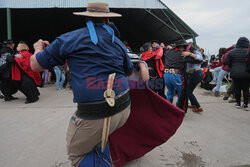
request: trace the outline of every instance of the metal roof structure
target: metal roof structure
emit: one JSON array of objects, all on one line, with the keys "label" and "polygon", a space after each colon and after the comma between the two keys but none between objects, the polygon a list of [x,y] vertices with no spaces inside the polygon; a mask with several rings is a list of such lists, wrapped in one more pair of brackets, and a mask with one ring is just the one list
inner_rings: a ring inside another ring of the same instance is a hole
[{"label": "metal roof structure", "polygon": [[[88,2],[92,2],[97,0],[1,0],[0,3],[0,8],[82,8],[86,7]],[[100,1],[109,3],[110,8],[144,8],[159,9],[163,9],[167,7],[160,1],[158,0],[102,0]]]},{"label": "metal roof structure", "polygon": [[[178,40],[182,39],[186,40],[191,38],[196,43],[195,38],[199,35],[193,30],[170,9],[160,0],[100,0],[109,4],[111,11],[119,13],[124,17],[112,20],[120,31],[123,40],[127,41],[132,45],[137,48],[141,46],[145,42],[153,40],[158,40],[170,44]],[[29,37],[35,37],[26,33],[25,37],[20,29],[16,27],[21,24],[27,26],[29,30],[35,34],[41,33],[43,36],[52,40],[61,33],[73,30],[73,29],[82,27],[82,18],[72,15],[72,12],[85,10],[87,3],[91,1],[97,1],[95,0],[20,0],[0,0],[0,13],[4,13],[3,11],[7,11],[5,16],[0,15],[0,19],[6,21],[11,28],[10,21],[13,25],[14,39],[16,38],[25,40]],[[0,24],[0,34],[4,33],[5,26],[1,28],[4,24]],[[11,38],[10,32],[8,27],[8,38]],[[12,20],[11,21],[9,16],[11,11]]]}]

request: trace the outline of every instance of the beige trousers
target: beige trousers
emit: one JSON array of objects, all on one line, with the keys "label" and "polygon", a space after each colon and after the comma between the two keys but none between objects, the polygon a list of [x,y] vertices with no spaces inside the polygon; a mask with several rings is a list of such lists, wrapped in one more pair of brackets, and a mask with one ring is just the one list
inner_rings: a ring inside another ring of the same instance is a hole
[{"label": "beige trousers", "polygon": [[[67,145],[67,151],[69,158],[72,162],[72,165],[75,166],[82,157],[89,152],[97,145],[101,143],[101,139],[104,119],[90,120],[81,119],[77,117],[75,113],[74,114],[71,118],[69,124],[66,137]],[[124,125],[128,118],[130,113],[130,107],[129,105],[126,109],[112,116],[111,119],[110,134],[116,130]]]}]

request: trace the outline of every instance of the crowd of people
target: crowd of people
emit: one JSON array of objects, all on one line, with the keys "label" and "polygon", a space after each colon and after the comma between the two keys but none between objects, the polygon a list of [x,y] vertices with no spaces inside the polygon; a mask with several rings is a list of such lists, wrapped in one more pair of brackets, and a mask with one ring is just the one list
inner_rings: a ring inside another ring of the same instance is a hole
[{"label": "crowd of people", "polygon": [[[212,69],[213,73],[212,81],[209,83],[213,85],[212,91],[214,95],[218,97],[221,95],[220,90],[223,80],[225,80],[229,86],[222,100],[228,100],[231,95],[233,96],[231,100],[228,101],[231,103],[236,102],[235,107],[240,109],[242,108],[248,112],[249,90],[249,82],[250,78],[249,67],[249,54],[250,46],[249,41],[246,37],[242,37],[238,39],[237,44],[231,46],[227,48],[220,48],[219,53],[217,57],[211,57],[210,62],[210,68]],[[243,91],[243,105],[241,102],[242,96],[241,92]]]},{"label": "crowd of people", "polygon": [[[233,45],[228,48],[220,48],[218,56],[212,55],[208,62],[208,58],[204,53],[204,49],[195,47],[192,43],[187,43],[181,40],[172,45],[166,45],[165,43],[154,40],[150,42],[146,42],[140,49],[141,52],[137,54],[142,60],[146,62],[149,78],[147,85],[156,93],[167,100],[172,103],[176,94],[178,98],[176,105],[185,111],[187,110],[187,99],[189,99],[191,104],[188,107],[192,109],[195,112],[202,112],[203,110],[193,93],[193,92],[196,87],[205,77],[204,69],[210,69],[212,76],[212,81],[209,81],[210,87],[213,93],[217,97],[221,95],[220,90],[223,80],[228,80],[232,79],[230,86],[222,99],[228,100],[231,95],[234,96],[229,101],[230,103],[237,102],[236,108],[240,108],[241,90],[243,90],[244,103],[242,107],[246,110],[248,110],[249,86],[248,80],[249,76],[247,69],[246,54],[244,55],[238,51],[249,53],[249,49],[248,38],[240,38],[236,45]],[[67,61],[62,65],[58,65],[49,69],[46,69],[39,74],[31,70],[29,61],[28,61],[32,54],[29,51],[28,45],[24,41],[19,42],[15,51],[15,43],[11,40],[6,40],[2,43],[4,44],[0,52],[1,54],[1,89],[0,98],[4,98],[5,101],[15,100],[18,98],[11,96],[19,90],[26,96],[25,104],[36,102],[39,98],[40,93],[36,87],[42,87],[49,84],[54,83],[51,79],[54,75],[57,90],[62,90],[66,88],[68,81],[70,81],[71,76]],[[232,51],[238,50],[237,54],[242,54],[233,61],[228,54]],[[123,41],[124,44],[128,53],[132,53],[132,50],[127,41]],[[239,78],[243,78],[245,82],[239,82]],[[235,87],[235,79],[236,81],[237,87]],[[232,71],[231,70],[232,65],[234,67]]]},{"label": "crowd of people", "polygon": [[[191,43],[187,43],[183,40],[176,42],[174,46],[166,45],[162,42],[161,45],[158,41],[154,40],[155,41],[145,43],[142,47],[143,51],[141,55],[142,60],[146,61],[149,70],[149,74],[150,78],[147,85],[159,95],[166,99],[171,103],[173,103],[174,96],[177,94],[178,98],[176,105],[185,111],[187,111],[188,103],[188,98],[192,104],[189,107],[195,112],[202,112],[203,110],[200,105],[193,93],[193,92],[197,85],[201,82],[202,78],[201,64],[203,60],[203,57],[198,48],[197,48]],[[165,86],[167,89],[167,93],[165,93]]]},{"label": "crowd of people", "polygon": [[[14,50],[15,46],[14,41],[10,40],[4,41],[4,45],[0,52],[0,76],[2,97],[5,101],[16,100],[13,96],[19,89],[26,97],[25,104],[36,102],[39,98],[40,93],[37,87],[41,87],[52,82],[51,79],[52,72],[56,77],[56,86],[57,90],[61,90],[66,87],[67,81],[70,81],[74,97],[73,101],[77,104],[77,110],[71,118],[67,134],[67,147],[69,158],[74,166],[80,166],[82,158],[93,149],[98,143],[102,143],[102,148],[107,142],[106,137],[117,129],[123,126],[133,112],[134,107],[129,107],[136,104],[130,102],[129,88],[133,89],[144,86],[145,91],[149,88],[154,92],[152,96],[157,95],[158,100],[164,106],[161,110],[173,109],[178,113],[174,119],[180,121],[178,115],[182,115],[182,111],[186,113],[188,108],[191,108],[193,112],[203,112],[203,110],[194,94],[195,89],[204,79],[211,68],[206,68],[214,63],[217,57],[212,57],[209,63],[204,53],[204,49],[201,49],[192,43],[188,43],[184,40],[177,41],[175,44],[167,45],[163,42],[155,40],[146,43],[141,47],[139,55],[134,53],[127,42],[122,43],[119,38],[120,34],[114,24],[109,22],[109,17],[120,17],[120,15],[109,11],[106,3],[93,3],[88,4],[87,12],[74,12],[75,15],[85,16],[86,27],[63,35],[55,39],[51,44],[47,41],[40,40],[34,44],[34,54],[30,53],[28,45],[24,42],[19,42],[15,52]],[[233,81],[232,85],[223,99],[227,100],[231,94],[234,94],[237,108],[242,108],[248,111],[249,85],[250,74],[249,41],[247,38],[243,37],[238,40],[237,45],[227,48],[221,48],[219,51],[218,61],[216,66],[213,70],[213,78],[211,82],[218,84],[211,90],[218,96],[224,77],[229,74]],[[176,108],[172,108],[175,96],[177,97]],[[244,101],[241,107],[241,93],[242,89]],[[132,81],[136,81],[138,85],[132,88]],[[79,128],[83,122],[89,126]],[[133,124],[133,120],[129,119],[129,123]],[[174,131],[180,126],[177,124]]]},{"label": "crowd of people", "polygon": [[[147,85],[156,93],[170,102],[173,103],[174,96],[177,94],[178,98],[176,105],[182,109],[187,110],[186,102],[189,96],[191,107],[195,113],[203,111],[193,93],[194,89],[202,79],[201,63],[203,59],[201,52],[190,43],[186,43],[185,41],[178,41],[174,46],[166,45],[162,42],[160,43],[156,39],[151,42],[146,42],[141,48],[141,52],[138,54],[141,60],[145,61],[148,72],[149,78]],[[36,102],[39,98],[40,93],[37,88],[53,83],[52,76],[55,76],[55,82],[57,90],[61,90],[66,87],[68,80],[71,76],[67,61],[61,65],[54,66],[39,73],[31,70],[29,59],[32,55],[29,51],[29,47],[26,43],[21,41],[18,45],[15,52],[15,43],[11,40],[6,40],[2,49],[1,50],[2,59],[1,84],[2,98],[7,101],[18,99],[12,96],[19,90],[26,96],[26,104]],[[20,78],[16,79],[14,69],[21,69]],[[124,41],[128,53],[132,53],[132,49],[128,46],[128,42]],[[32,85],[26,84],[27,80],[32,83]],[[27,85],[29,89],[22,88]],[[189,89],[187,89],[187,85],[189,85]],[[181,100],[178,99],[181,95]],[[20,64],[16,63],[22,61]]]}]

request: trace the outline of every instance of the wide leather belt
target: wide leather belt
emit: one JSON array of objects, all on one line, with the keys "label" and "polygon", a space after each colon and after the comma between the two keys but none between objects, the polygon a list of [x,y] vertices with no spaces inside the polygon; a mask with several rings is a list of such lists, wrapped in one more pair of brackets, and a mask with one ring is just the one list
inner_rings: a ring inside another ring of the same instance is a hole
[{"label": "wide leather belt", "polygon": [[167,73],[178,74],[182,74],[181,70],[177,69],[170,68],[172,69],[165,69],[164,72]]},{"label": "wide leather belt", "polygon": [[202,69],[198,68],[197,69],[191,70],[187,72],[187,73],[191,74],[197,71],[200,71]]},{"label": "wide leather belt", "polygon": [[90,120],[99,119],[115,115],[115,114],[120,112],[122,111],[130,105],[130,97],[129,90],[126,90],[125,92],[115,98],[115,103],[113,107],[110,106],[107,101],[96,102],[90,103],[78,103],[77,107],[76,116],[83,119],[88,119]]},{"label": "wide leather belt", "polygon": [[151,70],[155,71],[156,70],[152,67],[148,67],[149,70]]}]

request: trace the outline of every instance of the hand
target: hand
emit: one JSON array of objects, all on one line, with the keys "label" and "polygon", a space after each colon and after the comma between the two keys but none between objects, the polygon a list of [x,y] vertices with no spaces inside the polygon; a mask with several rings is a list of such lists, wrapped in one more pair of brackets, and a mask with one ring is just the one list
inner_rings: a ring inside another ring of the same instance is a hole
[{"label": "hand", "polygon": [[33,46],[35,51],[43,51],[45,47],[49,46],[51,44],[47,41],[44,41],[40,39],[40,41],[39,39],[36,43],[35,42]]},{"label": "hand", "polygon": [[137,62],[138,66],[140,69],[144,67],[145,66],[143,62],[138,62],[138,64]]},{"label": "hand", "polygon": [[15,57],[18,58],[22,59],[24,57],[20,54],[16,54]]},{"label": "hand", "polygon": [[186,57],[191,55],[191,52],[184,51],[184,53],[183,51],[181,56]]},{"label": "hand", "polygon": [[165,48],[168,50],[172,50],[173,48],[173,47],[169,45]]}]

